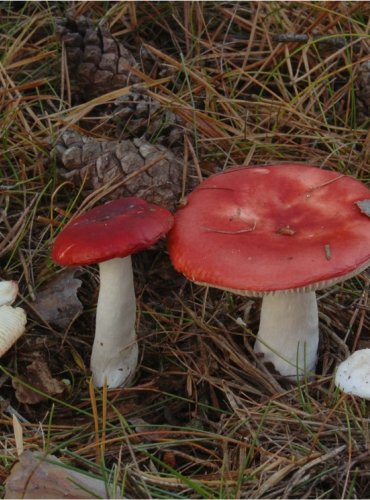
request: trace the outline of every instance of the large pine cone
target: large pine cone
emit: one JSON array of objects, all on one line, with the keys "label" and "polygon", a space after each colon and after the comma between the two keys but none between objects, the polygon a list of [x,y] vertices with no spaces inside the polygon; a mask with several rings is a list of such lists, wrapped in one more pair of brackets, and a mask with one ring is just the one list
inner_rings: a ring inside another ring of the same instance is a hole
[{"label": "large pine cone", "polygon": [[87,100],[134,83],[139,81],[132,73],[132,69],[138,65],[132,53],[112,36],[108,27],[103,24],[95,28],[90,20],[84,16],[74,16],[73,12],[68,12],[65,19],[57,19],[57,32],[61,40],[65,45],[70,77],[76,84],[80,92],[81,100]]},{"label": "large pine cone", "polygon": [[358,119],[359,123],[364,123],[369,120],[370,116],[370,59],[361,64],[359,71],[357,83],[357,107]]},{"label": "large pine cone", "polygon": [[[57,158],[61,164],[59,171],[61,178],[71,181],[77,187],[81,186],[82,181],[86,179],[84,186],[88,193],[105,185],[115,178],[115,185],[146,165],[154,164],[153,166],[133,177],[107,197],[112,199],[124,196],[137,196],[172,210],[176,207],[180,197],[183,162],[164,146],[151,144],[144,139],[139,139],[119,141],[98,141],[94,138],[83,136],[73,131],[65,131],[55,148]],[[155,160],[163,156],[161,160],[155,163]]]},{"label": "large pine cone", "polygon": [[[103,94],[132,84],[139,83],[139,79],[132,73],[132,68],[139,66],[131,52],[120,42],[113,37],[106,25],[102,24],[95,28],[90,19],[84,16],[75,16],[73,11],[69,11],[64,19],[57,19],[57,32],[65,47],[70,78],[74,85],[73,99],[75,103],[86,101]],[[125,138],[135,136],[161,136],[158,140],[170,145],[181,140],[181,129],[177,126],[180,122],[179,118],[169,111],[161,109],[160,104],[154,100],[138,85],[134,90],[98,110],[110,117],[117,126],[117,136]],[[155,66],[152,57],[147,51],[143,50],[141,60],[150,67]]]}]

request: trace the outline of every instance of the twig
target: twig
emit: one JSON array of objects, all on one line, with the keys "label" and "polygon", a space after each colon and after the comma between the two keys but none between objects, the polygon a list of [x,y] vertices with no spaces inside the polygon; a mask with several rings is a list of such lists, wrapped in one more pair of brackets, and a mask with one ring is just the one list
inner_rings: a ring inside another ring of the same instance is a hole
[{"label": "twig", "polygon": [[96,402],[95,391],[92,378],[90,378],[89,383],[89,392],[91,405],[93,416],[95,436],[95,443],[94,441],[95,449],[96,462],[99,466],[100,462],[100,450],[99,427],[99,420],[97,406]]},{"label": "twig", "polygon": [[285,489],[283,495],[282,493],[282,498],[289,498],[290,493],[292,489],[296,486],[307,471],[313,467],[326,462],[335,457],[341,454],[346,449],[346,445],[342,445],[327,453],[322,455],[315,459],[310,461],[306,464],[299,468],[299,470],[295,472],[292,478],[289,482]]},{"label": "twig", "polygon": [[310,35],[302,33],[284,33],[280,34],[272,35],[272,40],[279,43],[288,43],[293,42],[302,43],[306,43],[310,41],[317,41],[324,44],[332,46],[336,48],[342,48],[346,46],[346,38],[342,37],[323,35]]}]

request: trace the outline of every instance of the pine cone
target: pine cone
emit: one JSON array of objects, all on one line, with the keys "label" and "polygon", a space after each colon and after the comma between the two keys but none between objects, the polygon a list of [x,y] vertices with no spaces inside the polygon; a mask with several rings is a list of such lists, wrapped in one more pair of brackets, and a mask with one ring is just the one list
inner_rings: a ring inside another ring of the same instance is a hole
[{"label": "pine cone", "polygon": [[364,123],[369,120],[370,116],[370,59],[361,64],[359,71],[357,83],[357,107],[358,119],[359,123]]},{"label": "pine cone", "polygon": [[112,199],[124,196],[137,196],[172,210],[176,207],[180,197],[182,173],[182,160],[178,158],[168,149],[160,145],[154,145],[143,139],[139,139],[119,141],[98,141],[93,138],[80,135],[73,131],[65,131],[55,148],[57,158],[61,164],[59,172],[62,179],[72,181],[78,188],[86,177],[85,188],[89,192],[106,185],[111,179],[116,179],[115,185],[142,167],[150,164],[158,158],[165,156],[161,160],[114,191],[107,199]]},{"label": "pine cone", "polygon": [[158,101],[154,100],[142,90],[137,90],[115,100],[112,106],[107,106],[107,112],[116,126],[116,137],[125,138],[134,136],[157,137],[157,142],[171,148],[173,144],[182,142],[183,134],[182,120],[172,112],[166,109],[163,109]]},{"label": "pine cone", "polygon": [[[64,19],[57,19],[57,32],[65,46],[70,77],[74,83],[76,89],[73,93],[74,102],[86,101],[103,94],[132,84],[139,83],[139,79],[131,73],[132,68],[138,66],[134,57],[121,43],[112,36],[107,26],[101,25],[95,29],[90,19],[84,16],[74,16],[73,11],[69,11]],[[100,108],[99,112],[107,115],[117,126],[117,136],[124,138],[135,136],[161,136],[158,141],[170,145],[182,139],[181,129],[177,126],[181,120],[170,112],[162,109],[158,102],[149,97],[145,90],[138,86],[135,90]],[[147,66],[153,68],[155,63],[152,55],[143,48],[141,61]]]},{"label": "pine cone", "polygon": [[71,11],[66,14],[66,19],[57,19],[57,33],[65,46],[70,76],[75,82],[80,92],[82,100],[87,100],[140,81],[132,73],[132,68],[137,66],[136,60],[129,50],[112,36],[108,27],[102,24],[95,28],[90,20],[84,16],[75,16]]}]

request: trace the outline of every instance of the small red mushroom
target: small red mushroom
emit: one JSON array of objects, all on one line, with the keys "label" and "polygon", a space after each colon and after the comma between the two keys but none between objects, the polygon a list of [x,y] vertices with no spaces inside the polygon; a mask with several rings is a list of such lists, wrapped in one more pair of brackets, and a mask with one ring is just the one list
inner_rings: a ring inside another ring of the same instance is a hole
[{"label": "small red mushroom", "polygon": [[119,387],[129,383],[137,366],[138,350],[135,328],[136,306],[131,259],[131,255],[152,245],[169,231],[173,222],[173,216],[168,210],[135,197],[130,197],[116,200],[94,208],[74,219],[64,228],[55,240],[52,251],[52,259],[61,265],[73,266],[98,263],[100,271],[100,288],[96,314],[96,328],[91,360],[91,368],[95,386],[103,387],[105,379],[109,388]]},{"label": "small red mushroom", "polygon": [[238,167],[211,176],[203,182],[188,196],[187,204],[176,213],[174,225],[168,236],[169,253],[175,268],[192,281],[246,295],[263,297],[260,327],[254,351],[264,353],[264,360],[272,362],[280,373],[287,376],[302,375],[315,369],[319,335],[317,305],[315,291],[342,281],[362,271],[370,264],[370,219],[359,210],[356,203],[369,198],[369,189],[354,178],[335,172],[301,164],[287,164],[250,167]]}]

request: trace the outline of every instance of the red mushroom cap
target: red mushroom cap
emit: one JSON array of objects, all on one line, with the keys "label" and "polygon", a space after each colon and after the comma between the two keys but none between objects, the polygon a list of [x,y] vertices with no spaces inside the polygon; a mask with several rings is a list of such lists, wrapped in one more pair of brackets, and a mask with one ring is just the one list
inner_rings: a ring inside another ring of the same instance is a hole
[{"label": "red mushroom cap", "polygon": [[52,259],[59,264],[68,266],[98,263],[115,258],[127,256],[153,245],[159,238],[167,233],[173,224],[173,216],[169,211],[159,206],[151,204],[140,198],[130,197],[116,200],[94,208],[72,220],[57,237],[54,243],[52,251]]},{"label": "red mushroom cap", "polygon": [[271,291],[310,290],[324,287],[347,278],[366,268],[370,262],[370,220],[355,203],[370,197],[370,189],[352,177],[306,165],[285,163],[280,165],[258,166],[251,168],[239,167],[211,176],[197,187],[189,196],[186,205],[176,213],[174,225],[168,236],[168,246],[171,259],[176,269],[193,281],[250,295],[262,295]]}]

